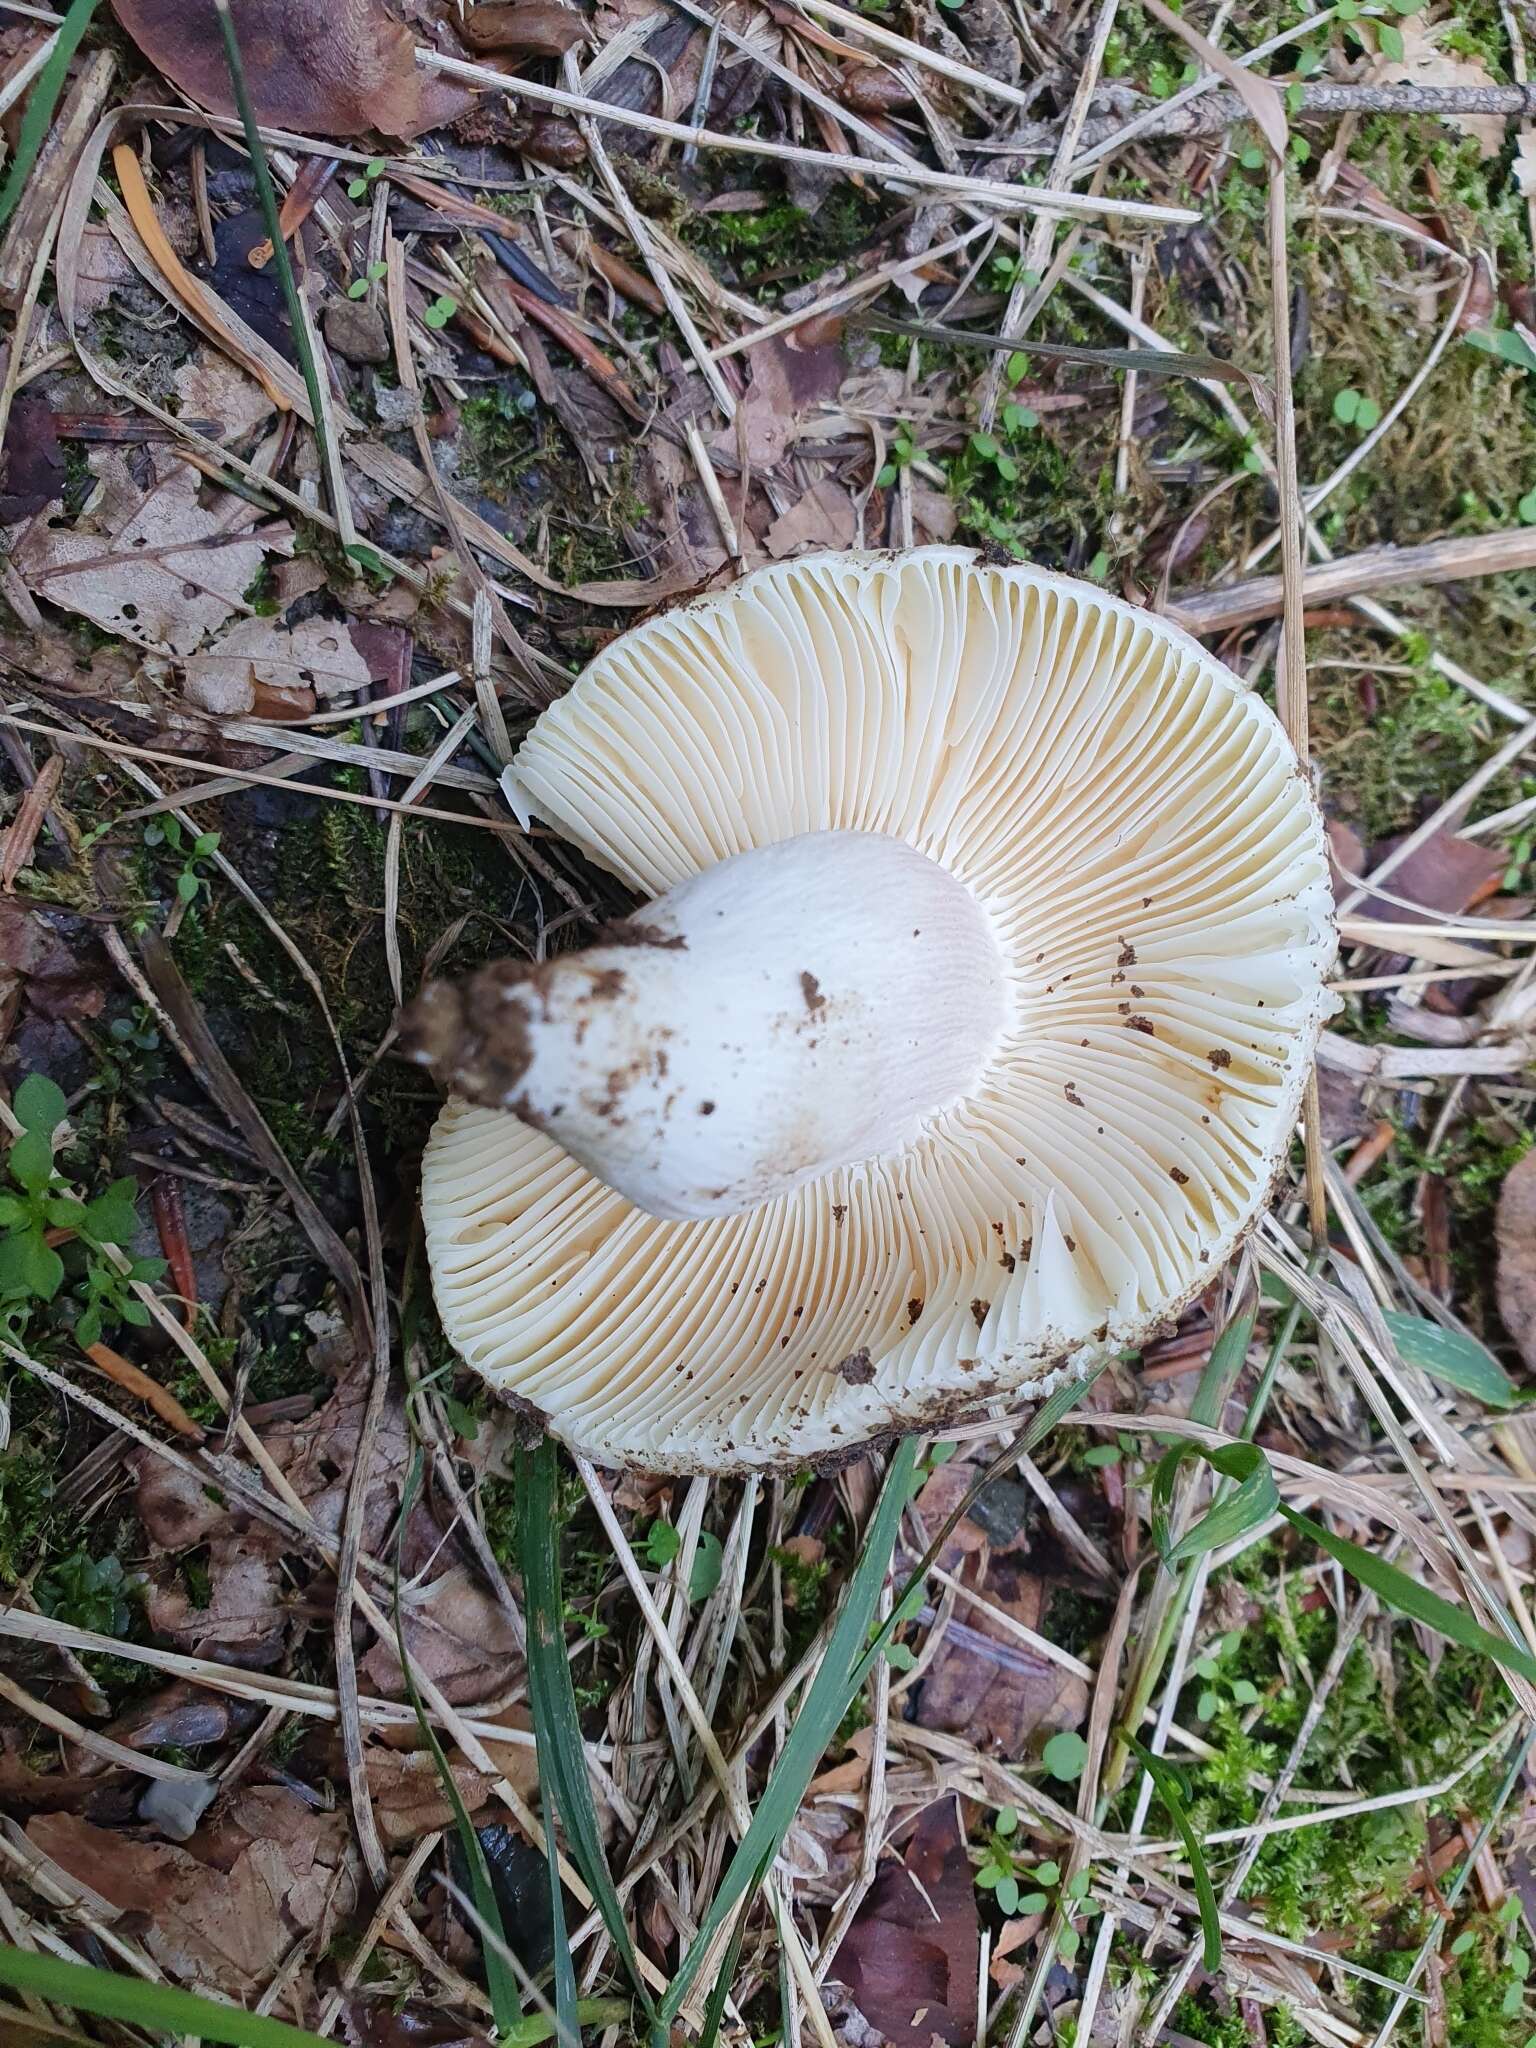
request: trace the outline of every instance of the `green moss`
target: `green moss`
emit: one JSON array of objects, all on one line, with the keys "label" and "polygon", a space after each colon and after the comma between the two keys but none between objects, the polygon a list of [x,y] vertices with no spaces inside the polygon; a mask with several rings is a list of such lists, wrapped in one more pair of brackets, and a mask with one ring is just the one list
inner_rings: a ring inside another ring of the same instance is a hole
[{"label": "green moss", "polygon": [[[1213,2048],[1253,2048],[1254,2037],[1237,2003],[1223,1995],[1220,2009],[1210,1989],[1184,1996],[1175,2007],[1167,2040],[1178,2037]],[[1268,2048],[1306,2048],[1312,2038],[1284,2006],[1266,2005],[1263,2009],[1264,2038]]]},{"label": "green moss", "polygon": [[[1303,1600],[1304,1582],[1279,1577],[1294,1566],[1273,1544],[1248,1552],[1233,1573],[1238,1584],[1252,1588],[1251,1619],[1235,1632],[1222,1662],[1219,1687],[1194,1674],[1179,1706],[1182,1720],[1203,1728],[1216,1753],[1186,1765],[1193,1789],[1191,1817],[1197,1833],[1248,1826],[1257,1818],[1262,1797],[1248,1781],[1254,1773],[1272,1776],[1285,1760],[1310,1706],[1311,1686],[1333,1653],[1337,1625],[1333,1609]],[[1391,1628],[1392,1688],[1385,1692],[1367,1641],[1355,1643],[1310,1740],[1295,1782],[1296,1790],[1350,1788],[1362,1798],[1443,1777],[1503,1723],[1508,1703],[1493,1667],[1477,1655],[1446,1646],[1433,1669],[1406,1623]],[[1320,1926],[1352,1935],[1359,1959],[1380,1968],[1379,1957],[1421,1937],[1425,1904],[1411,1882],[1428,1844],[1428,1819],[1487,1808],[1498,1776],[1497,1760],[1442,1800],[1385,1809],[1267,1837],[1243,1887],[1244,1901],[1279,1932],[1301,1939]],[[1217,1888],[1238,1850],[1229,1846],[1212,1851],[1212,1875]],[[1233,1700],[1236,1681],[1245,1681],[1258,1695],[1257,1717]]]},{"label": "green moss", "polygon": [[[1322,766],[1330,809],[1354,822],[1366,844],[1412,826],[1423,807],[1448,797],[1474,771],[1488,748],[1488,714],[1475,699],[1424,664],[1407,675],[1347,669],[1317,669],[1313,683],[1314,754]],[[1369,676],[1375,706],[1367,712],[1359,688],[1361,674]]]},{"label": "green moss", "polygon": [[28,1430],[16,1449],[0,1455],[0,1585],[12,1586],[50,1556],[56,1520],[53,1480],[38,1431]]},{"label": "green moss", "polygon": [[554,423],[539,412],[535,393],[522,379],[503,376],[465,399],[460,408],[459,464],[491,498],[505,502],[515,484],[540,463],[557,464],[562,456]]},{"label": "green moss", "polygon": [[880,224],[884,208],[876,197],[839,182],[811,213],[783,197],[752,211],[689,214],[680,225],[681,239],[706,254],[712,268],[726,270],[728,282],[768,299],[778,296],[772,288],[782,282],[811,280],[853,252]]}]

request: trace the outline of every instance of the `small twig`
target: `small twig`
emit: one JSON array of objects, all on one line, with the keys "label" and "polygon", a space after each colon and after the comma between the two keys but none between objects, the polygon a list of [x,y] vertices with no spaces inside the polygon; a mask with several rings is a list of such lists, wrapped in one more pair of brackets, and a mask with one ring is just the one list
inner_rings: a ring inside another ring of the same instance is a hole
[{"label": "small twig", "polygon": [[[770,141],[763,137],[702,129],[549,86],[520,74],[515,80],[485,66],[447,57],[434,50],[417,47],[417,63],[426,70],[489,91],[631,126],[645,132],[719,151],[808,164],[814,168],[873,179],[882,190],[904,185],[1013,213],[1048,209],[1075,216],[1115,218],[1173,224],[1196,224],[1200,215],[1190,209],[1041,189],[866,158]],[[861,32],[870,33],[874,24],[860,16]]]},{"label": "small twig", "polygon": [[[1414,584],[1437,584],[1536,567],[1536,527],[1526,526],[1492,534],[1446,538],[1409,547],[1385,546],[1322,563],[1309,564],[1305,570],[1302,595],[1308,605]],[[1198,637],[1207,637],[1278,615],[1284,607],[1284,581],[1279,575],[1249,579],[1212,590],[1173,596],[1164,615]]]},{"label": "small twig", "polygon": [[[1305,648],[1304,545],[1305,516],[1299,480],[1292,381],[1286,156],[1271,149],[1268,159],[1267,215],[1271,281],[1271,313],[1276,410],[1276,467],[1280,501],[1283,629],[1278,682],[1279,714],[1305,773],[1309,756],[1309,706]],[[1307,1076],[1302,1105],[1305,1181],[1310,1224],[1315,1244],[1326,1243],[1327,1201],[1318,1089],[1315,1068]]]},{"label": "small twig", "polygon": [[[1480,115],[1516,118],[1536,113],[1536,86],[1439,87],[1410,84],[1336,84],[1310,81],[1299,84],[1300,102],[1292,119],[1330,120],[1360,113],[1457,118]],[[1215,87],[1198,100],[1148,108],[1136,116],[1138,127],[1128,141],[1213,138],[1252,116],[1238,95],[1230,89]],[[1011,155],[1045,155],[1057,149],[1066,124],[1061,121],[1039,121],[1011,131],[997,146]],[[1079,140],[1084,151],[1113,147],[1128,128],[1125,115],[1110,115],[1088,119]],[[1315,18],[1305,24],[1315,29]]]}]

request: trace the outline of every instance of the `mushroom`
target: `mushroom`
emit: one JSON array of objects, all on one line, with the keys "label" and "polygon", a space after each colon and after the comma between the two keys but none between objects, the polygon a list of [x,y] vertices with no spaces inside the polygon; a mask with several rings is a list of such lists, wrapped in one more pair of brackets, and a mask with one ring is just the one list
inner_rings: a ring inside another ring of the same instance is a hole
[{"label": "mushroom", "polygon": [[554,827],[646,902],[587,949],[428,985],[403,1020],[404,1047],[452,1090],[425,1153],[422,1200],[436,1298],[447,1336],[489,1384],[599,1463],[714,1474],[839,1458],[875,1435],[935,1426],[1008,1396],[1037,1396],[1173,1315],[1209,1282],[1255,1219],[1289,1147],[1322,1020],[1335,941],[1322,821],[1292,748],[1272,712],[1196,643],[1160,619],[1070,578],[937,546],[898,554],[822,554],[767,568],[624,633],[536,723],[504,778],[515,811]]}]

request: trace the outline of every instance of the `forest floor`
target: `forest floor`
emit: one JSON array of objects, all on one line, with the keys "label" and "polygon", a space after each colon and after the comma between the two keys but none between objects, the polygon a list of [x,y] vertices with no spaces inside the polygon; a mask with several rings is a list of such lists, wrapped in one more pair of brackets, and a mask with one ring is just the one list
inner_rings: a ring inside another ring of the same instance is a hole
[{"label": "forest floor", "polygon": [[[239,0],[232,10],[289,256],[274,254],[212,4],[0,8],[0,1124],[0,2043],[265,2042],[260,2016],[359,2048],[538,2043],[575,2019],[588,2039],[1020,2048],[1025,2044],[1525,2048],[1536,2041],[1536,1425],[1536,1089],[1536,95],[1521,95],[1536,19],[1526,0],[1147,1],[527,0],[438,9],[421,0]],[[1069,572],[1178,619],[1281,711],[1312,763],[1338,866],[1343,1008],[1322,1042],[1318,1156],[1297,1155],[1251,1245],[1168,1332],[1030,1425],[1029,1406],[920,1445],[758,1482],[609,1477],[527,1450],[435,1324],[416,1185],[437,1091],[391,1050],[396,1011],[426,976],[561,945],[630,905],[564,844],[516,829],[497,779],[528,723],[617,632],[656,607],[806,550],[956,541]],[[570,1651],[575,1792],[532,1713],[543,1629]],[[867,1672],[867,1630],[944,1536]],[[1306,691],[1278,686],[1285,614],[1303,631]],[[528,1524],[548,1529],[562,1582],[532,1590]],[[1280,578],[1282,524],[1301,512],[1306,575]],[[746,1809],[771,1854],[733,1890]],[[551,1891],[544,1813],[566,1851]]]}]

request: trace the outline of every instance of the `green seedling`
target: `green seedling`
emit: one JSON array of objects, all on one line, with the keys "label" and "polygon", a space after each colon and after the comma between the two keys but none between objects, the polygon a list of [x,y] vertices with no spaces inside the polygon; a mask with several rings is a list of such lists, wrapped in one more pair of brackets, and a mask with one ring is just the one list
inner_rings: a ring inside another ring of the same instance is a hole
[{"label": "green seedling", "polygon": [[441,330],[458,310],[458,302],[450,295],[440,293],[424,311],[423,318],[426,325],[435,330]]},{"label": "green seedling", "polygon": [[387,273],[387,264],[380,260],[369,264],[364,275],[354,280],[347,288],[347,298],[355,300],[365,297],[371,285],[385,277]]},{"label": "green seedling", "polygon": [[1335,395],[1332,407],[1334,418],[1342,424],[1355,426],[1362,434],[1369,431],[1379,423],[1381,416],[1381,406],[1374,400],[1349,386]]},{"label": "green seedling", "polygon": [[914,443],[910,427],[904,424],[897,428],[891,443],[891,459],[882,466],[876,477],[876,486],[887,489],[896,482],[900,472],[909,467],[915,461],[924,457],[925,452]]},{"label": "green seedling", "polygon": [[[688,1597],[691,1604],[707,1599],[719,1584],[723,1559],[723,1549],[719,1539],[707,1530],[697,1538],[689,1580]],[[656,1571],[666,1570],[680,1555],[682,1544],[680,1532],[666,1517],[659,1517],[650,1524],[641,1548],[641,1555]]]},{"label": "green seedling", "polygon": [[[970,447],[973,453],[994,467],[999,477],[1006,483],[1013,483],[1018,480],[1019,472],[1018,463],[1001,445],[993,434],[975,431],[970,437]],[[1022,412],[1026,408],[1015,408]]]},{"label": "green seedling", "polygon": [[347,186],[347,196],[354,200],[359,200],[367,196],[373,185],[384,172],[386,167],[385,160],[381,158],[373,158],[366,163],[362,174],[350,180]]},{"label": "green seedling", "polygon": [[45,1614],[91,1632],[119,1638],[127,1635],[132,1617],[128,1599],[138,1591],[138,1582],[126,1575],[121,1561],[115,1554],[97,1560],[78,1549],[55,1561],[34,1579],[32,1590],[38,1605]]},{"label": "green seedling", "polygon": [[1031,1863],[1014,1851],[1013,1842],[1019,1827],[1018,1810],[1008,1806],[999,1811],[974,1880],[977,1888],[991,1892],[1003,1914],[1025,1917],[1059,1910],[1066,1923],[1058,1940],[1057,1952],[1069,1961],[1081,1945],[1082,1929],[1073,1923],[1092,1919],[1102,1910],[1088,1895],[1092,1876],[1086,1867],[1063,1882],[1060,1864],[1052,1859]]},{"label": "green seedling", "polygon": [[1076,1732],[1063,1730],[1051,1736],[1045,1744],[1042,1753],[1042,1760],[1047,1771],[1055,1778],[1065,1783],[1074,1783],[1081,1777],[1089,1756],[1088,1743]]},{"label": "green seedling", "polygon": [[1224,1634],[1211,1651],[1196,1659],[1192,1667],[1194,1675],[1202,1681],[1202,1690],[1197,1698],[1196,1714],[1202,1723],[1210,1721],[1223,1707],[1248,1708],[1258,1704],[1262,1695],[1250,1679],[1233,1677],[1230,1667],[1241,1647],[1241,1632],[1233,1630]]},{"label": "green seedling", "polygon": [[200,890],[208,885],[208,877],[200,872],[200,863],[210,859],[218,851],[222,836],[217,832],[204,832],[189,840],[179,820],[172,815],[166,814],[151,821],[145,828],[144,843],[148,847],[168,846],[172,853],[183,857],[183,863],[175,881],[175,892],[180,902],[190,905],[197,897]]},{"label": "green seedling", "polygon": [[[54,1301],[74,1267],[75,1340],[85,1348],[99,1341],[108,1324],[148,1325],[151,1316],[132,1291],[134,1281],[153,1282],[166,1270],[162,1260],[128,1258],[125,1250],[138,1230],[132,1176],[116,1181],[92,1200],[79,1200],[54,1166],[55,1139],[67,1107],[63,1093],[52,1081],[34,1073],[19,1085],[11,1106],[24,1129],[5,1154],[9,1188],[0,1187],[0,1329],[14,1340],[24,1332],[34,1307]],[[107,1248],[122,1252],[127,1269],[120,1267]],[[69,1266],[55,1241],[68,1249]]]},{"label": "green seedling", "polygon": [[1034,290],[1042,282],[1042,274],[1035,268],[1025,265],[1019,256],[1003,255],[992,259],[991,270],[994,289],[1003,290],[1019,285],[1028,290]]}]

